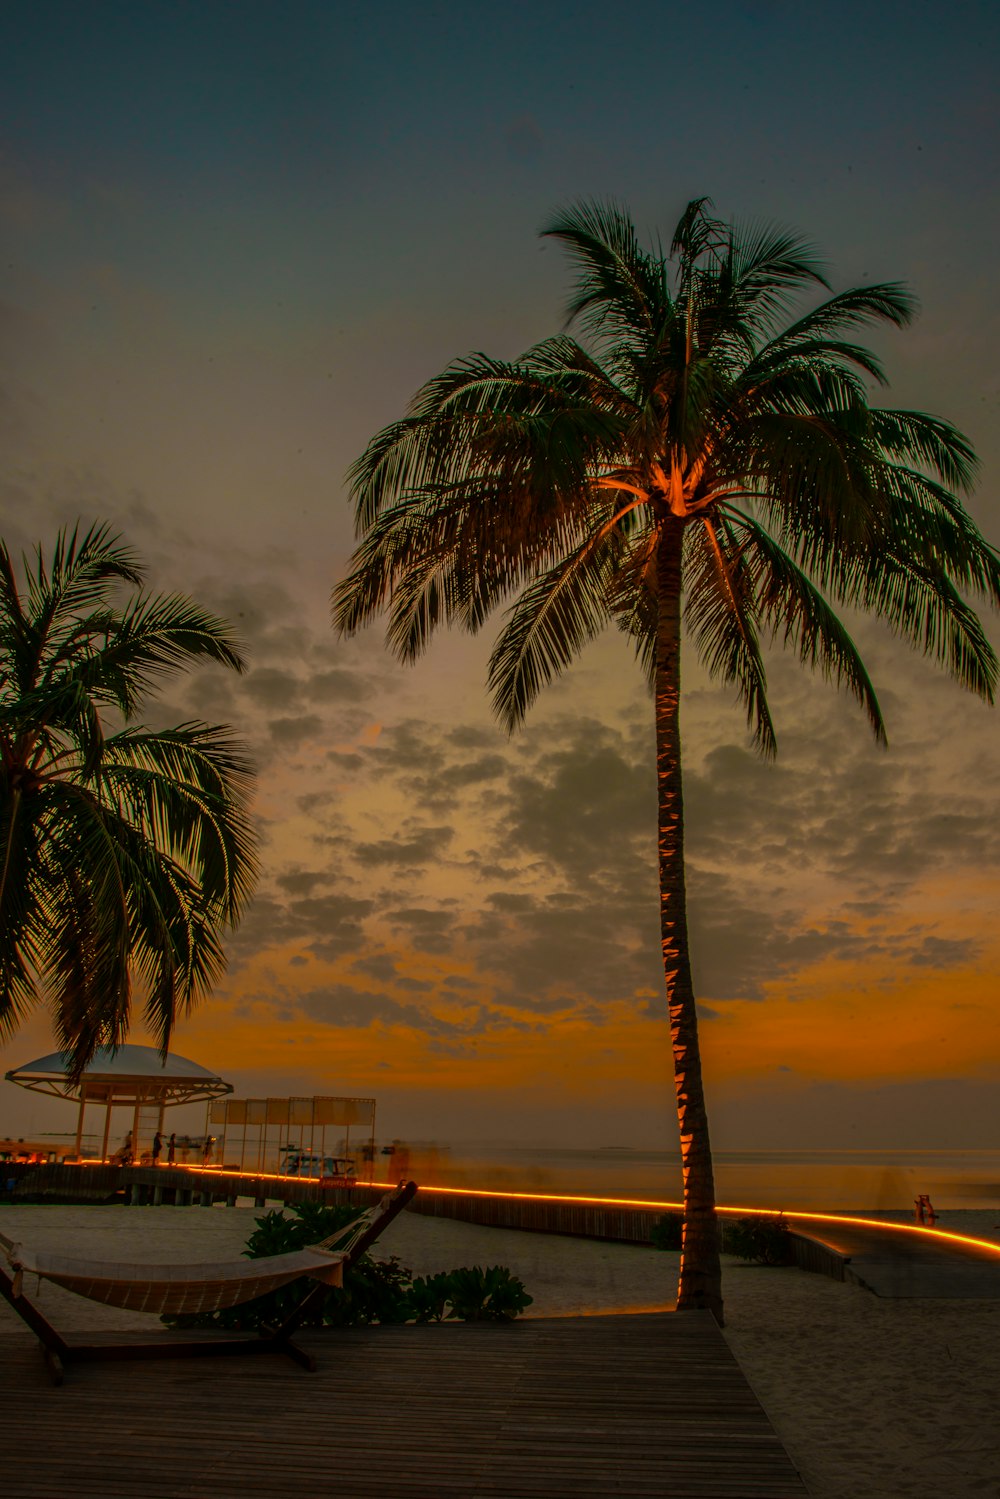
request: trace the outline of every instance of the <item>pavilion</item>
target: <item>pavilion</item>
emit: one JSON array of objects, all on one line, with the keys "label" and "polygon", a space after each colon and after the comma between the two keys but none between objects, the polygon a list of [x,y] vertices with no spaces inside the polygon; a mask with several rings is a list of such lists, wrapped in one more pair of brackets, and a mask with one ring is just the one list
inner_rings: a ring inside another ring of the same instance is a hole
[{"label": "pavilion", "polygon": [[165,1060],[156,1048],[138,1045],[123,1045],[114,1050],[98,1049],[78,1080],[72,1080],[69,1070],[70,1053],[54,1053],[6,1072],[6,1080],[37,1092],[79,1102],[75,1155],[80,1160],[86,1108],[90,1105],[105,1109],[101,1160],[107,1160],[113,1108],[129,1108],[132,1112],[131,1126],[132,1154],[137,1161],[149,1150],[154,1132],[163,1132],[164,1111],[167,1107],[220,1098],[233,1092],[232,1085],[190,1060],[169,1053]]}]

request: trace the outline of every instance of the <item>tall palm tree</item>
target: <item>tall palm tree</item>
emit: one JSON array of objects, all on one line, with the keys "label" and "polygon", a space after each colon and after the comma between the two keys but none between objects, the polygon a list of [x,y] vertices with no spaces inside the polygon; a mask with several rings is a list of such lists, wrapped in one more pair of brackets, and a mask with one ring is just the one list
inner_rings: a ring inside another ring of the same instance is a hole
[{"label": "tall palm tree", "polygon": [[767,701],[763,645],[775,639],[854,693],[879,741],[886,737],[880,706],[859,653],[830,601],[882,616],[896,633],[936,659],[968,689],[992,701],[998,662],[963,591],[1000,601],[1000,564],[955,496],[971,485],[976,459],[967,441],[943,419],[871,405],[869,389],[886,383],[878,358],[850,336],[864,324],[906,325],[915,302],[896,282],[845,291],[792,318],[797,297],[830,290],[810,247],[794,233],[721,223],[705,198],[687,206],[668,252],[642,249],[629,217],[617,206],[585,203],[561,214],[545,232],[567,246],[577,269],[568,322],[582,326],[582,338],[554,336],[511,363],[476,354],[455,363],[417,392],[407,416],[375,436],[350,473],[360,543],[334,598],[335,623],[348,634],[387,608],[389,646],[402,661],[413,661],[443,621],[478,630],[498,604],[509,605],[489,665],[496,715],[512,730],[538,694],[609,623],[626,633],[653,691],[656,744],[661,932],[683,1166],[685,1224],[678,1307],[722,1309],[714,1187],[688,944],[679,709],[682,627],[711,674],[736,689],[758,749],[773,756],[777,742]]},{"label": "tall palm tree", "polygon": [[221,931],[237,922],[250,897],[256,873],[255,840],[247,808],[252,776],[245,754],[228,730],[194,721],[156,732],[135,722],[153,687],[167,673],[205,658],[242,672],[244,666],[227,627],[184,597],[136,594],[144,576],[135,556],[102,524],[85,532],[60,532],[48,561],[40,548],[25,565],[23,591],[7,546],[0,544],[0,1036],[10,1036],[27,1011],[46,994],[58,1038],[78,1075],[98,1045],[117,1046],[129,1032],[134,976],[144,994],[146,1019],[165,1054],[179,1005],[185,1009],[212,984],[224,965]]}]

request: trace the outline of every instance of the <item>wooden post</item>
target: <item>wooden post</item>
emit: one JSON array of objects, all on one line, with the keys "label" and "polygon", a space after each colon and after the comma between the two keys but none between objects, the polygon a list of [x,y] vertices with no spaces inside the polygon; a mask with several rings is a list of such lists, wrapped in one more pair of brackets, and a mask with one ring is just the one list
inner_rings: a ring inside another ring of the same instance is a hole
[{"label": "wooden post", "polygon": [[105,1115],[105,1123],[102,1142],[101,1157],[102,1163],[106,1162],[108,1158],[108,1147],[111,1117],[111,1098],[110,1093],[106,1102]]},{"label": "wooden post", "polygon": [[75,1149],[76,1159],[80,1160],[81,1145],[82,1141],[84,1118],[86,1103],[86,1082],[81,1079],[80,1092],[80,1103],[76,1136]]}]

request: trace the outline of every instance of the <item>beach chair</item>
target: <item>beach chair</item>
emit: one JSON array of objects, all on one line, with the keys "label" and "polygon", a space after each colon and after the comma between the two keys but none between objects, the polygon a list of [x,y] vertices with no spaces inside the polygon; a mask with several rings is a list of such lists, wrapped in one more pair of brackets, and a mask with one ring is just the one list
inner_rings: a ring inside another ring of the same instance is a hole
[{"label": "beach chair", "polygon": [[[0,1234],[0,1258],[6,1259],[10,1274],[0,1266],[0,1293],[38,1338],[53,1381],[61,1385],[66,1363],[101,1360],[152,1359],[268,1353],[282,1353],[312,1372],[316,1361],[292,1341],[292,1335],[322,1299],[329,1287],[342,1285],[344,1269],[355,1263],[417,1192],[416,1184],[408,1181],[386,1195],[346,1227],[313,1246],[279,1255],[214,1264],[162,1265],[81,1260],[58,1254],[34,1253]],[[307,1276],[318,1282],[279,1325],[261,1330],[259,1336],[221,1337],[208,1334],[196,1341],[180,1341],[167,1334],[153,1343],[70,1344],[50,1324],[25,1293],[25,1275],[36,1275],[103,1304],[160,1315],[202,1313],[235,1306]]]}]

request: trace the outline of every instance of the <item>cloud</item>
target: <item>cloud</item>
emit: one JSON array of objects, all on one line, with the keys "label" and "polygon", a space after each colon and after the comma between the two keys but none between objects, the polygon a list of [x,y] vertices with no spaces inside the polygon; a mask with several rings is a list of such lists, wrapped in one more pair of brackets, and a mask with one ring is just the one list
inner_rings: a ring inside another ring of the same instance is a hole
[{"label": "cloud", "polygon": [[951,969],[971,966],[982,952],[983,943],[968,939],[942,938],[932,935],[921,936],[909,954],[909,961],[914,964],[944,971]]},{"label": "cloud", "polygon": [[341,984],[297,996],[297,1007],[307,1017],[327,1025],[343,1027],[369,1026],[376,1023],[387,1025],[405,1025],[435,1036],[462,1034],[462,1027],[439,1019],[413,1006],[402,1004],[386,996],[371,994]]},{"label": "cloud", "polygon": [[[499,1026],[509,1028],[512,1023],[507,1016],[502,1017],[481,1006],[471,1007],[454,1020],[441,1017],[425,1006],[403,1002],[384,994],[375,994],[342,984],[334,984],[327,988],[316,989],[298,996],[297,1007],[304,1016],[327,1025],[349,1028],[376,1024],[405,1026],[437,1040],[447,1042],[476,1035]],[[412,981],[405,986],[409,993],[429,994],[433,986]]]},{"label": "cloud", "polygon": [[269,734],[275,743],[285,748],[295,748],[307,741],[314,740],[319,736],[323,728],[323,720],[316,714],[309,713],[293,716],[285,716],[270,720],[267,725]]},{"label": "cloud", "polygon": [[413,868],[433,860],[451,843],[454,837],[454,829],[444,826],[428,826],[402,835],[396,838],[383,839],[375,843],[357,843],[353,849],[353,857],[361,864],[367,866],[395,865],[405,868]]},{"label": "cloud", "polygon": [[284,898],[274,893],[261,893],[256,896],[242,926],[231,940],[230,948],[239,965],[243,965],[256,953],[297,944],[324,958],[339,957],[359,949],[365,941],[364,919],[374,910],[371,897],[359,898],[338,889],[322,895],[308,894],[294,895]]},{"label": "cloud", "polygon": [[388,925],[397,935],[421,952],[431,954],[452,954],[455,949],[455,917],[451,910],[411,906],[387,908],[383,914]]},{"label": "cloud", "polygon": [[286,709],[297,706],[301,703],[304,693],[303,684],[286,670],[276,668],[260,667],[251,671],[242,683],[242,689],[254,704],[271,709]]}]

